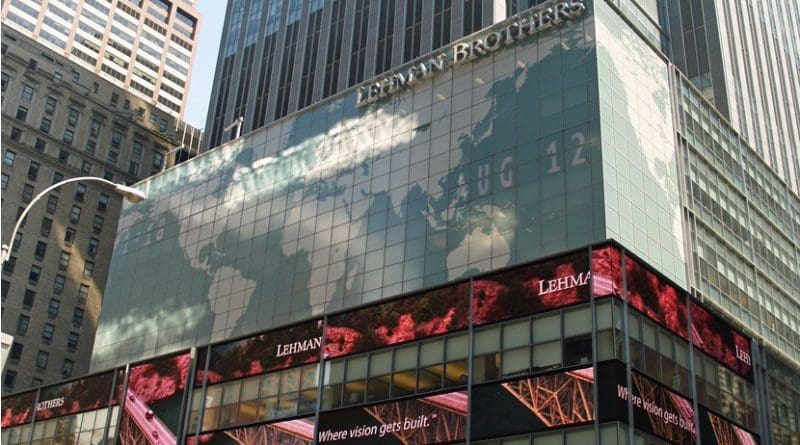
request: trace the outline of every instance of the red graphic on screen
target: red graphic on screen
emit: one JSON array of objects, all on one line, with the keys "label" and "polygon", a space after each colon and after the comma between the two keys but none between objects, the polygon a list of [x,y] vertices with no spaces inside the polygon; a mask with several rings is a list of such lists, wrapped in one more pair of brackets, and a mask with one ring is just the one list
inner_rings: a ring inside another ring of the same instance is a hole
[{"label": "red graphic on screen", "polygon": [[592,394],[592,386],[594,382],[594,375],[592,367],[579,370],[503,383],[502,386],[538,417],[547,428],[589,421],[594,419],[594,406]]},{"label": "red graphic on screen", "polygon": [[627,296],[629,304],[653,320],[664,326],[684,339],[688,339],[688,325],[687,310],[685,299],[676,288],[668,284],[630,257],[625,257]]},{"label": "red graphic on screen", "polygon": [[114,372],[108,372],[104,374],[89,377],[59,385],[43,388],[37,405],[36,415],[37,419],[47,419],[59,416],[93,410],[109,405],[114,377]]},{"label": "red graphic on screen", "polygon": [[615,296],[620,297],[623,289],[621,266],[621,252],[615,247],[610,246],[598,249],[592,250],[593,296],[598,297]]},{"label": "red graphic on screen", "polygon": [[692,328],[692,342],[699,348],[724,364],[745,378],[751,379],[751,363],[750,340],[697,303],[692,301],[691,306]]},{"label": "red graphic on screen", "polygon": [[468,323],[468,283],[460,283],[420,294],[344,314],[331,316],[326,327],[324,339],[326,357],[331,358],[442,334],[466,328]]},{"label": "red graphic on screen", "polygon": [[9,427],[19,425],[30,422],[32,417],[36,400],[36,391],[29,391],[31,392],[22,393],[7,397],[2,398],[2,427]]},{"label": "red graphic on screen", "polygon": [[124,413],[118,439],[122,445],[149,443],[153,445],[173,445],[178,442],[175,435],[178,420],[174,414],[180,412],[181,399],[185,388],[192,359],[188,352],[158,359],[131,367],[123,407]]},{"label": "red graphic on screen", "polygon": [[[321,319],[243,339],[211,346],[211,355],[207,372],[198,369],[195,386],[202,386],[204,374],[208,376],[208,383],[216,383],[233,379],[237,379],[286,368],[298,365],[317,362],[320,354],[319,348],[322,343],[322,321]],[[208,349],[203,349],[199,355],[198,363],[204,364]]]},{"label": "red graphic on screen", "polygon": [[711,425],[714,436],[715,443],[718,445],[758,445],[758,441],[755,435],[743,429],[721,417],[707,411],[708,419]]},{"label": "red graphic on screen", "polygon": [[570,305],[588,300],[588,286],[591,278],[587,255],[583,252],[521,267],[474,280],[473,290],[474,324],[479,325],[531,314]]},{"label": "red graphic on screen", "polygon": [[654,434],[673,443],[684,444],[694,444],[697,431],[694,419],[694,409],[690,401],[663,387],[651,380],[637,373],[633,373],[632,380],[638,397],[633,400],[634,409],[640,414],[637,418],[637,424],[643,412],[648,420],[647,425],[642,425]]},{"label": "red graphic on screen", "polygon": [[457,391],[429,396],[324,413],[320,414],[320,424],[318,434],[318,443],[355,444],[385,444],[420,445],[444,443],[463,440],[465,436],[465,427],[468,402],[466,391]]}]

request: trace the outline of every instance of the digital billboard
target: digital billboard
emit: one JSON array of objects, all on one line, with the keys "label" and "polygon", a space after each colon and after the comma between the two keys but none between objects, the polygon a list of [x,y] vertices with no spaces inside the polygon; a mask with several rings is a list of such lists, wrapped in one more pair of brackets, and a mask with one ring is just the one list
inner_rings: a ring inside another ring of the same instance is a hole
[{"label": "digital billboard", "polygon": [[321,413],[318,431],[318,443],[343,445],[358,444],[403,445],[420,445],[444,443],[464,440],[468,405],[467,391],[456,391],[434,395]]},{"label": "digital billboard", "polygon": [[383,347],[464,329],[468,326],[469,314],[469,282],[462,282],[400,299],[342,314],[329,316],[325,332],[325,352],[327,359]]},{"label": "digital billboard", "polygon": [[473,388],[471,431],[473,439],[483,439],[532,432],[567,425],[579,424],[594,421],[594,398],[592,394],[595,378],[593,369],[589,367],[571,371],[525,378],[499,383],[494,383]]},{"label": "digital billboard", "polygon": [[2,398],[2,427],[9,427],[23,424],[31,421],[34,410],[34,405],[36,401],[36,391],[30,391]]},{"label": "digital billboard", "polygon": [[701,438],[703,443],[711,443],[719,445],[758,445],[759,441],[756,435],[701,406],[700,409],[700,416]]},{"label": "digital billboard", "polygon": [[692,341],[696,346],[740,375],[752,381],[751,351],[749,339],[696,302],[692,301],[690,305],[692,324]]},{"label": "digital billboard", "polygon": [[109,406],[110,401],[116,403],[117,399],[114,395],[113,387],[115,379],[115,372],[117,376],[117,382],[121,382],[123,375],[122,371],[112,371],[84,378],[53,386],[46,387],[41,390],[39,401],[36,405],[36,420],[50,418],[87,411]]},{"label": "digital billboard", "polygon": [[252,337],[210,346],[210,358],[207,372],[200,369],[205,366],[208,348],[202,349],[198,354],[198,368],[195,386],[202,386],[204,375],[208,375],[208,383],[215,383],[232,379],[237,379],[290,367],[319,361],[322,338],[322,319],[317,319],[287,328],[273,331]]},{"label": "digital billboard", "polygon": [[182,352],[131,366],[128,378],[128,383],[124,397],[122,422],[118,434],[118,444],[127,445],[149,443],[153,445],[175,445],[180,419],[181,406],[192,358],[188,352]]},{"label": "digital billboard", "polygon": [[628,403],[632,404],[634,423],[637,428],[676,444],[695,444],[697,427],[694,416],[695,412],[691,400],[686,398],[637,372],[632,373],[632,388],[628,387],[625,376],[625,364],[614,361],[601,364],[598,368],[598,382],[600,411],[600,421],[627,421]]},{"label": "digital billboard", "polygon": [[587,252],[583,251],[577,253],[511,269],[498,273],[484,276],[474,280],[473,297],[474,324],[479,325],[532,314],[588,301],[589,297],[590,272]]},{"label": "digital billboard", "polygon": [[195,435],[187,438],[187,445],[195,445],[199,444],[208,445],[309,445],[313,444],[314,428],[314,417],[301,418],[226,430],[201,434],[198,439]]}]

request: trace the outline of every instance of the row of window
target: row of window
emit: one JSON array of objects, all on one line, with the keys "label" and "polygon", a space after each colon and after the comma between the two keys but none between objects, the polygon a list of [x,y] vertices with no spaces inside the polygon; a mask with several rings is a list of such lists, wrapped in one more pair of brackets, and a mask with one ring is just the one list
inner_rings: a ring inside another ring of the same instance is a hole
[{"label": "row of window", "polygon": [[[115,420],[119,418],[119,406],[114,406],[110,411],[106,408],[37,422],[33,432],[32,444],[40,445],[47,444],[91,444],[103,443],[103,437],[106,423],[111,421],[108,436],[106,443],[115,443],[116,432],[117,428]],[[29,443],[30,425],[26,424],[16,428],[3,428],[2,443],[9,445],[20,445]]]},{"label": "row of window", "polygon": [[[15,363],[21,360],[24,347],[23,343],[14,342],[9,351],[8,359]],[[44,370],[47,366],[49,358],[49,351],[38,350],[35,363],[38,370]],[[62,377],[67,377],[71,376],[74,365],[74,361],[70,359],[64,359],[61,372]],[[68,341],[68,350],[74,352],[77,347],[79,334],[75,333],[70,333]],[[52,339],[54,327],[46,323],[45,327],[47,331],[48,338]],[[46,340],[46,344],[50,344],[50,340]],[[45,330],[42,334],[44,340],[45,334]]]}]

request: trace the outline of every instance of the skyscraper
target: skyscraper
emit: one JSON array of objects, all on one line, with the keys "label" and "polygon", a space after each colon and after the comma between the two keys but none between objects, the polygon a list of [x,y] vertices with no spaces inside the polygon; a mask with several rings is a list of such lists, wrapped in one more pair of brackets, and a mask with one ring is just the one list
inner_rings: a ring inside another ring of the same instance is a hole
[{"label": "skyscraper", "polygon": [[155,105],[159,109],[181,118],[186,104],[192,66],[199,35],[200,17],[193,0],[116,0],[112,1],[84,0],[77,1],[55,0],[40,2],[25,0],[10,0],[2,5],[3,24],[17,30],[50,48],[71,61],[77,63]]},{"label": "skyscraper", "polygon": [[[141,184],[157,201],[124,208],[91,367],[105,378],[128,375],[127,395],[144,404],[115,404],[122,443],[147,435],[149,422],[136,421],[148,407],[177,441],[336,443],[616,444],[621,443],[800,443],[798,256],[800,198],[762,151],[721,113],[695,79],[669,58],[683,50],[670,35],[669,9],[658,1],[414,2],[230,1],[228,11],[208,129],[224,141],[223,128],[243,116],[244,135]],[[303,60],[315,57],[335,63],[303,78]],[[260,73],[269,73],[269,90],[252,87]],[[252,30],[252,61],[240,50]],[[157,393],[148,389],[166,380],[171,390]],[[268,11],[263,28],[250,11]],[[8,435],[24,431],[24,417]],[[30,394],[13,400],[30,407]],[[345,37],[335,37],[340,16]],[[183,406],[177,419],[170,407]]]},{"label": "skyscraper", "polygon": [[[4,27],[2,38],[2,153],[2,237],[5,246],[23,209],[40,193],[51,185],[70,178],[92,176],[123,184],[132,184],[173,164],[178,153],[172,147],[198,144],[197,131],[151,103],[115,85],[93,71],[67,59],[10,27]],[[3,376],[2,393],[35,387],[87,372],[122,198],[112,188],[90,180],[59,187],[34,204],[17,236],[11,244],[11,254],[2,271],[2,331],[14,336]]]}]

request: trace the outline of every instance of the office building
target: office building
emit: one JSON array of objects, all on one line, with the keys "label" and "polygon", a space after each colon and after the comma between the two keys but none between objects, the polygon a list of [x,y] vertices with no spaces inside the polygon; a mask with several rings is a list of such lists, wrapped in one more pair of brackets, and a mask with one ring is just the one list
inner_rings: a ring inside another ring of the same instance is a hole
[{"label": "office building", "polygon": [[2,5],[2,23],[30,37],[77,64],[107,79],[115,85],[129,91],[146,102],[154,104],[160,110],[181,118],[186,105],[194,57],[199,35],[200,17],[193,0],[50,0],[44,3],[32,0],[9,0]]},{"label": "office building", "polygon": [[[19,215],[32,199],[50,185],[72,177],[93,176],[124,184],[132,184],[172,164],[179,153],[172,148],[184,144],[188,148],[197,132],[164,111],[112,84],[92,71],[61,56],[9,27],[4,27],[2,38],[2,243],[7,243]],[[64,185],[36,202],[11,246],[11,254],[2,271],[2,331],[14,337],[3,376],[2,393],[22,390],[87,372],[122,199],[111,187],[88,181]]]},{"label": "office building", "polygon": [[[797,279],[800,199],[772,165],[670,59],[668,11],[657,3],[602,0],[541,2],[527,11],[514,1],[499,15],[503,2],[450,2],[450,23],[459,23],[476,3],[484,14],[476,32],[455,34],[438,48],[420,43],[420,55],[403,62],[404,44],[393,48],[388,70],[375,70],[380,46],[380,6],[403,10],[415,2],[360,2],[340,2],[348,21],[367,3],[366,26],[341,25],[350,35],[368,29],[364,56],[344,49],[334,92],[297,106],[304,83],[270,83],[278,96],[264,99],[271,124],[248,124],[250,114],[225,111],[222,126],[243,115],[245,135],[139,184],[157,199],[123,209],[92,361],[93,376],[4,400],[8,444],[51,431],[112,435],[127,444],[157,436],[185,443],[391,443],[570,444],[665,443],[800,444],[800,396]],[[220,53],[223,62],[227,43],[246,35],[249,8],[273,10],[277,47],[297,52],[253,59],[253,67],[277,62],[271,69],[299,76],[317,10],[326,24],[337,2],[231,2],[226,21],[243,29],[225,34]],[[67,408],[73,389],[104,381],[92,403]],[[234,61],[246,52],[236,51],[218,67],[218,80],[246,76]],[[234,80],[210,102],[236,103],[240,86]],[[41,408],[45,420],[30,427],[31,407]],[[363,80],[347,86],[353,61]],[[436,14],[422,13],[425,41],[435,35],[424,23]],[[123,399],[112,396],[119,381],[127,384]],[[83,422],[103,416],[106,428]],[[406,15],[394,15],[393,29],[405,22]]]}]

